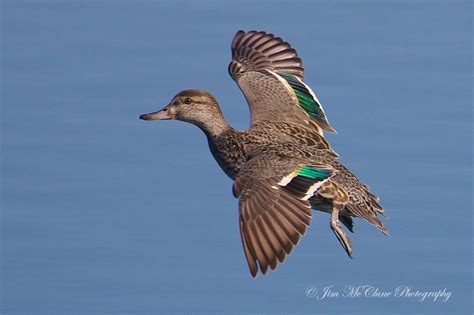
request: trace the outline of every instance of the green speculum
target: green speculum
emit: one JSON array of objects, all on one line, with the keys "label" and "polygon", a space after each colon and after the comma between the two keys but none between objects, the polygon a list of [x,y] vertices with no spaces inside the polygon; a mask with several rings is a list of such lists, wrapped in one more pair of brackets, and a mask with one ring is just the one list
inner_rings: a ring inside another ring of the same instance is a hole
[{"label": "green speculum", "polygon": [[305,166],[297,172],[299,176],[301,176],[313,179],[325,179],[329,177],[330,176],[330,172],[325,170],[318,169],[313,167]]},{"label": "green speculum", "polygon": [[293,76],[288,74],[282,73],[277,73],[287,81],[295,93],[300,106],[310,117],[327,124],[326,118],[322,110],[320,105],[312,96],[308,89],[300,82]]}]

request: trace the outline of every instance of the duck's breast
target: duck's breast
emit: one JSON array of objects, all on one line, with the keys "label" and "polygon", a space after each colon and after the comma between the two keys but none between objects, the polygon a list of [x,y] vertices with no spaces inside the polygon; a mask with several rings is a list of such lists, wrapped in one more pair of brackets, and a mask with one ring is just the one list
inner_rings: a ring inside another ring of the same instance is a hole
[{"label": "duck's breast", "polygon": [[234,131],[222,135],[213,139],[208,139],[210,151],[221,168],[230,178],[235,179],[243,163],[247,162],[247,154],[248,144],[244,133]]}]

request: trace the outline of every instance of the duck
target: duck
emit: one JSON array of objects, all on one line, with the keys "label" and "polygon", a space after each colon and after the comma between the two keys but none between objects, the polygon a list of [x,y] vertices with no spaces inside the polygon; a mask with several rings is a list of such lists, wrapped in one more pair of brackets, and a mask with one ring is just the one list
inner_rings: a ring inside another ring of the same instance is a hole
[{"label": "duck", "polygon": [[240,234],[244,253],[251,276],[255,278],[260,273],[264,275],[285,261],[310,226],[314,209],[329,214],[329,226],[349,258],[353,256],[352,244],[343,227],[353,233],[353,217],[365,220],[387,236],[387,230],[378,217],[384,215],[384,210],[375,194],[341,163],[338,155],[325,138],[324,132],[336,132],[331,126],[320,102],[313,91],[304,81],[304,67],[301,59],[289,43],[273,34],[262,31],[241,31],[236,32],[231,45],[232,59],[228,67],[229,74],[244,94],[251,113],[250,128],[244,131],[234,129],[226,122],[217,99],[208,91],[193,89],[184,90],[175,95],[164,109],[140,115],[140,119],[148,121],[159,120],[177,120],[193,124],[202,130],[207,139],[211,153],[225,174],[233,180],[232,193],[238,200]]}]

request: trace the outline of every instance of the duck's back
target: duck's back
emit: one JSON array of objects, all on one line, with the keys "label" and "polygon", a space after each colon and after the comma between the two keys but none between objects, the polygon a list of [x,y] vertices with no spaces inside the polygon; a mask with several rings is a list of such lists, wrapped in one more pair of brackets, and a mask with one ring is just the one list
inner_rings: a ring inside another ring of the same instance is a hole
[{"label": "duck's back", "polygon": [[318,150],[329,151],[326,153],[336,157],[338,156],[332,149],[327,141],[314,129],[310,125],[306,128],[298,125],[286,122],[281,122],[263,121],[256,124],[249,130],[249,134],[254,136],[257,139],[266,139],[269,143],[280,144],[288,144],[293,143],[299,145],[301,148],[311,150]]},{"label": "duck's back", "polygon": [[209,145],[212,153],[218,163],[227,175],[233,179],[238,173],[242,164],[246,162],[253,153],[264,151],[269,151],[283,155],[290,155],[304,156],[307,158],[319,158],[332,160],[337,158],[337,154],[333,151],[325,139],[312,129],[303,127],[286,122],[279,122],[263,121],[253,125],[248,131],[237,131],[232,129],[216,138],[209,140]]}]

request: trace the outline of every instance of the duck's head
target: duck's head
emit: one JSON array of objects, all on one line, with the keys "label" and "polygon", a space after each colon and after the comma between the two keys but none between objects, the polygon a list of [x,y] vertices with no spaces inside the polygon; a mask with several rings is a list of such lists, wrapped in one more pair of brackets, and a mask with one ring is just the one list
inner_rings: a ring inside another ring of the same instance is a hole
[{"label": "duck's head", "polygon": [[171,100],[169,104],[162,109],[158,111],[140,115],[140,119],[149,121],[156,120],[178,120],[188,122],[198,126],[207,134],[214,135],[221,132],[221,129],[228,126],[225,122],[220,108],[216,100],[212,94],[206,91],[200,90],[185,90],[180,92]]}]

